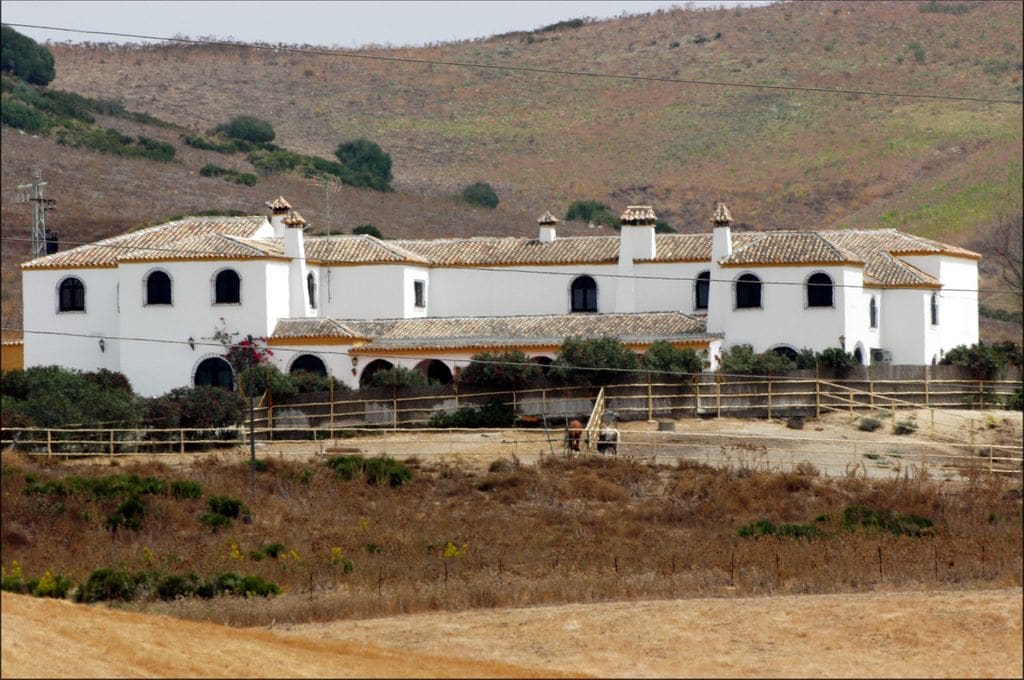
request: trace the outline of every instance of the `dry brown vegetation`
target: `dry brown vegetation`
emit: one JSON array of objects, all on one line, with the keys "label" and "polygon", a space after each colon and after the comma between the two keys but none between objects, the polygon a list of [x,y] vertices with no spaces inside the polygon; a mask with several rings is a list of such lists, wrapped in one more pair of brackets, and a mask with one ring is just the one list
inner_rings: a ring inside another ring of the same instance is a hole
[{"label": "dry brown vegetation", "polygon": [[[3,562],[8,571],[17,559],[26,575],[40,576],[46,568],[81,580],[100,567],[211,575],[227,571],[264,576],[279,583],[286,593],[270,600],[235,598],[133,603],[132,608],[236,625],[330,620],[415,612],[631,599],[739,595],[855,592],[882,588],[1020,586],[1022,549],[1020,492],[1001,478],[976,476],[962,485],[919,478],[870,480],[860,477],[822,478],[809,466],[799,474],[715,469],[701,465],[655,466],[630,461],[547,458],[530,467],[506,460],[487,471],[447,463],[428,465],[409,459],[414,481],[398,489],[341,480],[323,465],[269,460],[250,498],[247,467],[206,462],[175,472],[163,465],[66,467],[10,458],[4,467],[2,485]],[[40,482],[72,473],[89,476],[126,472],[200,482],[205,498],[188,501],[146,496],[147,512],[139,531],[108,532],[103,521],[118,503],[24,493],[27,472]],[[935,525],[917,537],[841,527],[843,510],[852,504],[930,518]],[[208,494],[241,497],[253,510],[253,520],[214,532],[198,523]],[[824,533],[816,539],[739,538],[736,529],[761,519],[779,523],[813,524]],[[287,548],[280,558],[255,560],[248,554],[274,542]],[[355,563],[347,574],[342,557]]]},{"label": "dry brown vegetation", "polygon": [[[727,200],[741,225],[761,228],[894,227],[964,245],[1002,214],[1021,210],[1022,128],[1019,105],[768,91],[494,71],[348,59],[327,53],[308,54],[236,47],[53,45],[58,75],[51,87],[111,99],[197,132],[244,112],[271,120],[284,147],[329,158],[339,141],[364,135],[380,143],[394,158],[395,195],[346,188],[332,198],[331,219],[326,218],[322,194],[298,177],[268,176],[252,189],[197,175],[205,162],[248,170],[247,160],[187,148],[174,130],[145,127],[145,134],[176,143],[179,159],[172,163],[126,160],[63,147],[4,129],[2,218],[5,238],[28,230],[29,210],[10,201],[11,189],[42,164],[59,208],[51,220],[66,241],[86,241],[178,214],[220,207],[254,211],[269,197],[283,192],[316,225],[337,231],[368,222],[397,237],[534,232],[533,218],[545,210],[562,213],[573,199],[598,199],[614,207],[647,202],[681,231],[703,230],[714,200]],[[598,22],[560,31],[521,33],[413,49],[366,48],[360,54],[394,56],[676,78],[938,93],[1020,100],[1023,8],[1016,2],[963,3],[966,13],[924,12],[913,2],[809,2],[711,11],[677,9]],[[5,326],[14,326],[20,313],[19,244],[4,240],[3,278]],[[453,196],[472,181],[489,181],[502,199],[497,212],[461,206]],[[131,132],[137,124],[112,119],[102,123]]]}]

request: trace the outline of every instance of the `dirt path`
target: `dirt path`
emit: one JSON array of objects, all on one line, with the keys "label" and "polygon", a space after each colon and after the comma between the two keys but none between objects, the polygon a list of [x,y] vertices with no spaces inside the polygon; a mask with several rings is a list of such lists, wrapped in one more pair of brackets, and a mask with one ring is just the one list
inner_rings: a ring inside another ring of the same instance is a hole
[{"label": "dirt path", "polygon": [[851,595],[795,596],[748,599],[704,599],[596,604],[427,614],[370,620],[298,625],[272,629],[238,629],[3,594],[2,663],[4,677],[48,676],[55,677],[146,676],[160,677],[269,676],[528,676],[532,675],[810,677],[1020,677],[1022,673],[1022,590],[1016,588],[991,591],[888,592]]}]

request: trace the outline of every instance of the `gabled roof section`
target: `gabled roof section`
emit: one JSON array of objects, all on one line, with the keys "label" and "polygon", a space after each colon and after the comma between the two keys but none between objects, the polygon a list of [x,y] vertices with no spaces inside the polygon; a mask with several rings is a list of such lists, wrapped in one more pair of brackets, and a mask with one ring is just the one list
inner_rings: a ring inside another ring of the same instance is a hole
[{"label": "gabled roof section", "polygon": [[392,244],[416,253],[437,266],[488,266],[542,264],[549,265],[585,263],[592,264],[617,262],[619,243],[618,236],[578,237],[560,238],[547,243],[534,239],[514,237],[477,237],[466,239],[409,240],[391,242]]},{"label": "gabled roof section", "polygon": [[422,255],[403,247],[399,241],[384,241],[369,235],[356,235],[328,238],[305,238],[305,251],[307,259],[321,262],[326,265],[339,264],[385,264],[408,263],[428,265],[430,261]]},{"label": "gabled roof section", "polygon": [[270,339],[275,340],[304,339],[311,338],[363,340],[367,338],[351,328],[336,320],[329,318],[289,318],[278,320]]},{"label": "gabled roof section", "polygon": [[732,255],[720,261],[722,265],[802,264],[807,263],[823,264],[828,263],[860,263],[864,260],[855,252],[831,242],[817,232],[788,231],[748,232],[735,235]]},{"label": "gabled roof section", "polygon": [[268,240],[255,240],[215,233],[208,233],[175,241],[159,249],[149,249],[133,251],[126,255],[119,255],[116,260],[122,263],[175,260],[182,261],[231,259],[260,259],[268,257],[284,257],[280,238],[275,241]]},{"label": "gabled roof section", "polygon": [[877,230],[835,230],[818,232],[825,238],[832,242],[860,253],[883,251],[898,255],[944,255],[980,259],[980,254],[960,247],[905,233],[892,229],[881,229]]},{"label": "gabled roof section", "polygon": [[705,320],[677,312],[655,312],[622,314],[582,314],[492,317],[465,317],[371,320],[344,320],[340,322],[357,333],[373,339],[369,344],[361,346],[357,351],[371,353],[375,350],[390,350],[525,347],[557,347],[568,336],[597,337],[616,337],[625,343],[645,344],[659,340],[678,342],[705,342],[718,337],[707,333]]},{"label": "gabled roof section", "polygon": [[251,238],[268,221],[262,216],[240,217],[190,217],[120,235],[54,254],[34,259],[21,265],[23,269],[54,269],[100,267],[116,267],[118,260],[180,258],[183,249],[178,244],[200,236],[216,234],[245,238]]}]

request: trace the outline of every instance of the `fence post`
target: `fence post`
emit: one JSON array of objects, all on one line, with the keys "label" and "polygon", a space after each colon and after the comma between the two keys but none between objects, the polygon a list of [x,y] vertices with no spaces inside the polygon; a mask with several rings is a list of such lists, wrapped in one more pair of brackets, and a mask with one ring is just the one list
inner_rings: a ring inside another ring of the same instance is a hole
[{"label": "fence post", "polygon": [[329,382],[330,394],[329,398],[330,402],[329,413],[329,434],[331,439],[334,439],[334,388],[333,389],[334,381],[333,376],[329,376]]},{"label": "fence post", "polygon": [[721,418],[721,375],[716,372],[716,418]]},{"label": "fence post", "polygon": [[48,457],[52,456],[52,431],[48,429],[47,432],[47,453]]},{"label": "fence post", "polygon": [[820,370],[817,362],[815,365],[815,408],[816,418],[820,418]]},{"label": "fence post", "polygon": [[975,442],[975,428],[974,419],[970,417],[969,422],[969,438],[971,449],[972,455],[976,455]]},{"label": "fence post", "polygon": [[935,410],[930,408],[930,433],[933,438],[935,434]]},{"label": "fence post", "polygon": [[180,453],[183,454],[185,453],[185,431],[182,427],[179,432],[180,437],[179,438],[179,443]]},{"label": "fence post", "polygon": [[547,410],[546,388],[541,388],[542,404],[542,419],[544,420],[546,428]]},{"label": "fence post", "polygon": [[873,379],[869,378],[869,401],[871,409],[873,410],[875,405],[874,390],[874,384]]},{"label": "fence post", "polygon": [[979,379],[979,391],[980,409],[984,410],[985,406],[984,391],[984,381]]},{"label": "fence post", "polygon": [[767,376],[767,419],[770,420],[772,419],[772,380],[770,372]]},{"label": "fence post", "polygon": [[114,431],[112,428],[109,433],[109,439],[110,455],[113,456],[114,454]]},{"label": "fence post", "polygon": [[652,385],[652,373],[648,372],[647,377],[648,377],[647,394],[647,420],[649,421],[653,420],[653,408]]},{"label": "fence post", "polygon": [[454,392],[455,406],[456,412],[459,408],[459,397],[458,380],[453,380],[452,383]]},{"label": "fence post", "polygon": [[929,383],[930,367],[926,366],[925,368],[924,377],[925,406],[930,408],[930,394]]}]

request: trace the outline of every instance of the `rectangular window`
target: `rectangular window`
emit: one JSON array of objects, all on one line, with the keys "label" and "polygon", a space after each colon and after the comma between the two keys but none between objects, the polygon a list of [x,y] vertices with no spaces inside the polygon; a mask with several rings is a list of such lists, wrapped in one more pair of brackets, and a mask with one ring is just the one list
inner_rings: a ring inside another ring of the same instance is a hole
[{"label": "rectangular window", "polygon": [[421,280],[414,280],[414,295],[415,301],[414,303],[417,308],[426,308],[426,282]]}]

